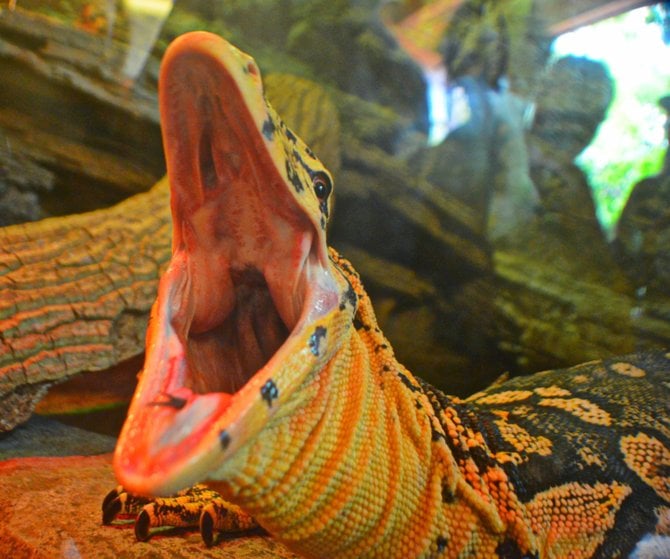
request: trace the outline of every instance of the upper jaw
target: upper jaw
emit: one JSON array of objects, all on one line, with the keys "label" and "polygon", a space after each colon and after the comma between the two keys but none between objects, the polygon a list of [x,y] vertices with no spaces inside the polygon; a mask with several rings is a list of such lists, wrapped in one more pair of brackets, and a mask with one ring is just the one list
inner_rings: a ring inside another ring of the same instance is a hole
[{"label": "upper jaw", "polygon": [[172,196],[173,230],[173,259],[161,280],[147,335],[146,362],[114,455],[116,477],[129,491],[140,494],[168,494],[203,479],[260,430],[306,375],[326,359],[309,344],[315,328],[337,312],[342,287],[332,272],[322,231],[294,198],[280,165],[282,154],[277,141],[264,137],[263,125],[270,116],[253,61],[222,40],[202,32],[177,41],[167,52],[161,73],[160,107]]}]

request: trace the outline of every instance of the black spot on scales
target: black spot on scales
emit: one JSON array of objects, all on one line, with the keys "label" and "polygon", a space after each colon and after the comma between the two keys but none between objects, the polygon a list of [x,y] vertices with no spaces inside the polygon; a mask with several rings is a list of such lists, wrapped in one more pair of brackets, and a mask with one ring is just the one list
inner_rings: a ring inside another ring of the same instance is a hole
[{"label": "black spot on scales", "polygon": [[[339,309],[343,311],[347,303],[351,305],[354,308],[356,308],[357,302],[357,296],[351,284],[349,284],[343,298],[340,303]],[[363,324],[358,317],[354,317],[354,325],[358,320],[358,324]],[[370,329],[369,327],[366,327],[366,331]],[[357,325],[355,329],[360,329]]]},{"label": "black spot on scales", "polygon": [[287,127],[286,127],[284,131],[285,135],[292,143],[296,143],[297,139],[294,133]]},{"label": "black spot on scales", "polygon": [[262,132],[264,136],[267,140],[272,140],[275,132],[276,128],[273,121],[269,117],[263,124],[262,128]]},{"label": "black spot on scales", "polygon": [[226,450],[230,443],[230,436],[227,432],[226,430],[222,430],[219,436],[219,439],[222,450]]},{"label": "black spot on scales", "polygon": [[273,380],[269,379],[261,388],[260,392],[263,399],[268,405],[270,407],[272,406],[272,402],[279,396],[279,392],[277,387]]},{"label": "black spot on scales", "polygon": [[308,343],[308,345],[313,355],[319,356],[321,349],[321,341],[325,338],[327,331],[326,327],[318,326],[310,337]]},{"label": "black spot on scales", "polygon": [[435,429],[434,425],[431,424],[431,437],[433,442],[437,442],[441,440],[446,442],[446,436]]},{"label": "black spot on scales", "polygon": [[446,550],[448,541],[446,537],[442,536],[438,536],[436,540],[437,549],[438,553],[442,553]]},{"label": "black spot on scales", "polygon": [[528,554],[524,554],[519,547],[518,543],[508,537],[500,543],[496,549],[497,556],[501,559],[538,559],[538,553]]},{"label": "black spot on scales", "polygon": [[397,374],[402,383],[411,391],[414,392],[420,392],[421,388],[413,384],[412,383],[408,377],[404,374],[398,370]]},{"label": "black spot on scales", "polygon": [[455,495],[450,489],[445,480],[443,480],[441,494],[443,504],[444,503],[453,503],[455,500]]},{"label": "black spot on scales", "polygon": [[337,262],[331,257],[330,256],[330,260],[339,267],[345,272],[349,275],[353,275],[358,276],[357,272],[350,266],[348,262],[341,259]]},{"label": "black spot on scales", "polygon": [[[298,150],[294,149],[292,153],[293,157],[293,160],[299,163],[308,175],[313,184],[318,184],[320,185],[318,189],[315,188],[315,193],[320,200],[326,201],[332,192],[332,183],[330,177],[322,171],[318,170],[313,170],[305,161]],[[328,216],[328,208],[326,204],[324,213]]]},{"label": "black spot on scales", "polygon": [[287,176],[296,191],[296,192],[300,193],[304,190],[304,186],[301,181],[295,169],[292,165],[288,159],[287,159],[285,163],[285,168]]},{"label": "black spot on scales", "polygon": [[470,455],[477,465],[481,475],[483,475],[489,470],[496,467],[498,465],[495,461],[486,451],[483,447],[477,445],[469,447]]},{"label": "black spot on scales", "polygon": [[356,307],[358,299],[357,295],[351,284],[349,284],[345,295],[347,299],[352,306],[352,307]]}]

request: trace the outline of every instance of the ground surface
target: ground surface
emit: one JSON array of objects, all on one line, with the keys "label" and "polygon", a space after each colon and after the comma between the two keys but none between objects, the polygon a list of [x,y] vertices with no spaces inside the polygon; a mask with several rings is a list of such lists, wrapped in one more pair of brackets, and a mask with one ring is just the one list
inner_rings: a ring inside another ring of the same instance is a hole
[{"label": "ground surface", "polygon": [[[0,556],[14,559],[89,558],[186,558],[193,557],[243,559],[286,559],[296,557],[268,537],[254,536],[223,541],[209,550],[204,546],[197,531],[171,529],[153,537],[146,543],[136,542],[131,524],[110,527],[101,525],[101,502],[107,492],[116,485],[111,466],[111,451],[115,439],[64,426],[54,421],[36,418],[0,441]],[[91,456],[67,455],[74,452]]]}]

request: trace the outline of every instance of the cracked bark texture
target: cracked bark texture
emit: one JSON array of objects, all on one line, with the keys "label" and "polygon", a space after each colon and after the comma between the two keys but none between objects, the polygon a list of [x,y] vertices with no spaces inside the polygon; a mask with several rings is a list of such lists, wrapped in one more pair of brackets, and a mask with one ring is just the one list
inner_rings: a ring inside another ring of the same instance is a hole
[{"label": "cracked bark texture", "polygon": [[149,192],[138,195],[111,208],[63,218],[53,218],[36,223],[15,225],[0,230],[0,430],[7,430],[26,419],[49,385],[78,372],[105,369],[142,351],[148,313],[156,293],[157,280],[170,255],[170,219],[167,180],[162,180]]}]

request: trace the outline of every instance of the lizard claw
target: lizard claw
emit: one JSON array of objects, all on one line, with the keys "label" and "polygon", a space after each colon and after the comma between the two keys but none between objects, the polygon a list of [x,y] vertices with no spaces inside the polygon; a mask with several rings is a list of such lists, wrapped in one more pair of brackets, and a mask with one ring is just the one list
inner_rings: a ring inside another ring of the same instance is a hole
[{"label": "lizard claw", "polygon": [[108,493],[103,500],[102,507],[102,525],[110,525],[118,516],[136,514],[141,511],[143,506],[147,504],[149,500],[145,498],[133,496],[125,491],[123,487],[119,485]]},{"label": "lizard claw", "polygon": [[136,518],[134,528],[135,536],[138,541],[144,542],[149,540],[150,536],[151,519],[150,516],[146,510],[142,510]]},{"label": "lizard claw", "polygon": [[102,525],[110,525],[113,521],[122,510],[122,505],[118,496],[112,498],[112,492],[109,493],[105,499],[103,503],[102,510]]},{"label": "lizard claw", "polygon": [[206,546],[210,547],[216,543],[217,532],[237,533],[250,531],[258,527],[253,518],[237,506],[223,500],[218,493],[202,485],[198,485],[181,491],[171,497],[160,497],[153,499],[135,496],[126,492],[122,486],[118,486],[106,495],[102,504],[102,521],[104,525],[112,524],[117,517],[134,517],[134,528],[136,539],[143,542],[151,538],[151,529],[163,526],[186,527],[194,527],[199,525],[202,538]]},{"label": "lizard claw", "polygon": [[214,518],[210,512],[206,509],[204,509],[201,514],[199,522],[199,526],[201,537],[204,543],[208,548],[213,546],[214,542],[215,526],[215,522]]},{"label": "lizard claw", "polygon": [[118,501],[119,491],[118,487],[107,493],[102,503],[102,525],[109,525],[121,510],[121,506]]}]

